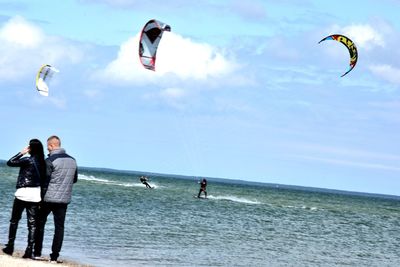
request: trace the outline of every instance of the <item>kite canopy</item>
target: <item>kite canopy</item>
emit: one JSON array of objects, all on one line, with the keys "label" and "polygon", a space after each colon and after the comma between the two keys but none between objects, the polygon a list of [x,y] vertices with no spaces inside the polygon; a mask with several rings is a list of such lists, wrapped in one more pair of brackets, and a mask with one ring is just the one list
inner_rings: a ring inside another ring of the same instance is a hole
[{"label": "kite canopy", "polygon": [[326,40],[334,40],[339,42],[346,46],[349,52],[350,56],[350,64],[349,70],[342,75],[340,76],[342,77],[349,73],[355,66],[357,62],[358,58],[358,54],[357,49],[353,41],[352,41],[347,37],[343,35],[337,34],[333,35],[331,35],[324,38],[318,43],[320,43]]},{"label": "kite canopy", "polygon": [[57,69],[47,64],[45,65],[44,65],[40,68],[36,77],[36,87],[40,94],[44,96],[48,96],[49,91],[48,84],[54,73],[60,72]]},{"label": "kite canopy", "polygon": [[155,71],[155,65],[157,49],[160,41],[162,37],[164,31],[170,31],[171,27],[165,23],[152,19],[145,24],[141,33],[139,44],[139,57],[142,64],[145,68],[151,70]]}]

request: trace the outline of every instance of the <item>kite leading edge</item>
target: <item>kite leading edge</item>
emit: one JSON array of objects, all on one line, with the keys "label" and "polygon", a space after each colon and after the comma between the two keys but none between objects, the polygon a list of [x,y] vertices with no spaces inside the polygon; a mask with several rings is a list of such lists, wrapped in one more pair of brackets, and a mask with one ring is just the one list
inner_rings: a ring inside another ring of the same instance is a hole
[{"label": "kite leading edge", "polygon": [[157,49],[160,41],[162,37],[164,31],[171,31],[171,27],[165,23],[152,19],[146,23],[142,30],[139,42],[139,57],[142,64],[145,68],[151,70],[155,71],[155,65]]},{"label": "kite leading edge", "polygon": [[50,65],[46,64],[42,66],[41,67],[36,76],[36,88],[39,92],[40,94],[44,96],[48,96],[49,92],[48,82],[49,82],[54,73],[58,72],[60,71]]},{"label": "kite leading edge", "polygon": [[320,43],[326,40],[334,40],[339,42],[346,46],[349,52],[350,56],[350,60],[349,67],[348,71],[347,71],[342,75],[340,76],[342,77],[349,73],[355,66],[357,62],[358,58],[358,54],[357,49],[353,41],[351,40],[347,37],[343,35],[337,34],[333,34],[335,35],[331,35],[324,38],[320,41],[318,42]]}]

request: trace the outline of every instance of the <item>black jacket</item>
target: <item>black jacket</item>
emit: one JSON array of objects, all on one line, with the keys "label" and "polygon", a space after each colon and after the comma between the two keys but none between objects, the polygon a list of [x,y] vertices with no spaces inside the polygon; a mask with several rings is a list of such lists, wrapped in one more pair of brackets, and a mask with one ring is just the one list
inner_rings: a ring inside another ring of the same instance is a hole
[{"label": "black jacket", "polygon": [[39,172],[40,167],[39,162],[36,158],[31,156],[22,158],[22,153],[18,153],[10,159],[7,163],[8,166],[13,167],[20,167],[19,173],[17,181],[16,188],[29,187],[36,187],[41,185],[41,180]]}]

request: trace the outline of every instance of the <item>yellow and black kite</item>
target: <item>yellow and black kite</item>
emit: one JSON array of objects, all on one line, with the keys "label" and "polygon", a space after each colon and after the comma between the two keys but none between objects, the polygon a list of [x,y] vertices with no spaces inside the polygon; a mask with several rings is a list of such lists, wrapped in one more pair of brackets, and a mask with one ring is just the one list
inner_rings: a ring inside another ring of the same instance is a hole
[{"label": "yellow and black kite", "polygon": [[342,75],[340,76],[342,77],[349,73],[355,66],[357,62],[358,58],[358,54],[357,49],[353,41],[351,40],[347,37],[343,35],[337,34],[333,34],[335,35],[331,35],[324,38],[318,43],[320,43],[326,40],[334,40],[339,42],[345,45],[347,48],[350,54],[350,64],[349,70]]}]

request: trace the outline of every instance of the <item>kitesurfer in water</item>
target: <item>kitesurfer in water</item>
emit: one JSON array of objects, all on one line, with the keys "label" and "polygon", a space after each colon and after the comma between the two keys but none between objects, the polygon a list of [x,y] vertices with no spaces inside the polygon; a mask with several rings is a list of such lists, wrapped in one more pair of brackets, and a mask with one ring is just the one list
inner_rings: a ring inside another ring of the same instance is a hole
[{"label": "kitesurfer in water", "polygon": [[198,183],[200,183],[200,187],[199,192],[197,197],[200,198],[201,192],[204,192],[205,198],[207,198],[207,193],[206,189],[207,185],[207,181],[204,177],[201,182]]},{"label": "kitesurfer in water", "polygon": [[148,182],[148,178],[144,176],[141,176],[140,179],[141,183],[145,185],[147,189],[148,188],[152,189],[152,187],[148,184],[147,180]]}]

